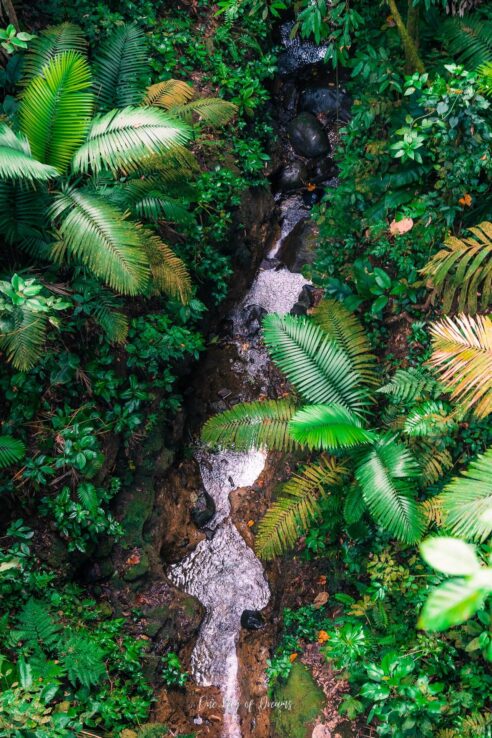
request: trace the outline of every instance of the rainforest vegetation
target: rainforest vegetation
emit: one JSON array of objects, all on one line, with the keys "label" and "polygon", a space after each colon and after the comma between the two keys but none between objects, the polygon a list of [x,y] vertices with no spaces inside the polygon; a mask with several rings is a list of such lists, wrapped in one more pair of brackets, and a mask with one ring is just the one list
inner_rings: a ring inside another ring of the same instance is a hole
[{"label": "rainforest vegetation", "polygon": [[[266,506],[243,526],[269,580],[274,604],[264,617],[267,656],[258,679],[272,703],[296,693],[295,680],[316,654],[315,682],[330,706],[288,723],[272,708],[267,727],[242,729],[243,738],[325,738],[338,735],[407,738],[490,738],[492,731],[492,4],[475,0],[156,0],[48,0],[28,4],[0,0],[0,496],[0,737],[9,738],[156,738],[222,735],[220,707],[203,716],[188,706],[197,690],[191,650],[205,612],[193,598],[185,597],[166,579],[166,567],[188,554],[190,515],[174,552],[163,541],[176,520],[161,515],[168,499],[181,500],[165,475],[189,462],[193,447],[272,452],[281,481],[257,491]],[[269,246],[256,254],[250,235],[259,224],[259,198],[268,198],[273,223],[282,168],[280,95],[290,79],[282,68],[282,28],[287,28],[288,44],[322,51],[313,66],[317,81],[344,98],[344,114],[317,112],[317,124],[329,133],[334,179],[312,176],[305,167],[293,187],[307,203],[315,247],[301,272],[312,286],[308,310],[260,315],[261,339],[276,373],[276,390],[229,400],[225,391],[204,418],[196,408],[193,378],[207,370],[206,353],[221,345],[227,315],[248,289]],[[162,479],[158,494],[148,479]]]}]

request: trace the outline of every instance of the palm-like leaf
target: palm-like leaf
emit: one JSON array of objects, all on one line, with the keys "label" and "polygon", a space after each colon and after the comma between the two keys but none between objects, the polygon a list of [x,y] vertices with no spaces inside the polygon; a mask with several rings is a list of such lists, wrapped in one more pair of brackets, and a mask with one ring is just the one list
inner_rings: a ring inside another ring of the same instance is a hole
[{"label": "palm-like leaf", "polygon": [[144,158],[158,155],[185,143],[191,138],[191,129],[184,123],[172,118],[166,113],[156,108],[146,107],[128,107],[123,109],[112,111],[104,115],[95,117],[88,132],[86,141],[76,153],[73,164],[75,171],[84,173],[91,169],[96,173],[107,168],[116,173],[119,169],[124,172],[136,171],[141,165]]},{"label": "palm-like leaf", "polygon": [[145,104],[162,107],[174,116],[191,123],[195,114],[200,120],[211,126],[219,126],[228,123],[237,111],[237,106],[232,103],[219,98],[203,98],[193,99],[195,95],[194,89],[188,83],[172,79],[152,85],[148,88],[145,99]]},{"label": "palm-like leaf", "polygon": [[423,269],[422,273],[430,279],[437,294],[441,295],[443,300],[443,311],[447,312],[451,309],[456,298],[458,310],[473,314],[477,312],[477,308],[486,309],[490,303],[492,291],[492,223],[486,221],[468,230],[476,237],[461,238],[449,237],[444,244],[444,248],[439,251]]},{"label": "palm-like leaf", "polygon": [[361,386],[360,376],[353,370],[350,359],[338,343],[327,336],[321,327],[306,318],[301,318],[289,315],[281,316],[271,314],[265,317],[263,335],[272,359],[305,399],[316,404],[324,403],[329,404],[334,403],[356,412],[361,412],[367,404],[367,394]]},{"label": "palm-like leaf", "polygon": [[230,409],[210,418],[205,424],[202,430],[202,440],[208,444],[229,447],[233,447],[239,451],[247,451],[252,449],[265,447],[274,450],[291,450],[295,444],[289,433],[289,423],[296,410],[294,403],[286,400],[269,400],[261,402],[239,403]]},{"label": "palm-like leaf", "polygon": [[149,277],[149,261],[142,240],[141,227],[127,220],[123,213],[107,203],[103,197],[72,188],[66,189],[57,196],[51,212],[53,218],[60,221],[59,230],[64,246],[70,255],[89,267],[93,274],[118,292],[132,295],[141,293],[147,288]]},{"label": "palm-like leaf", "polygon": [[146,73],[148,54],[145,32],[134,24],[130,23],[119,26],[99,48],[94,65],[95,86],[98,106],[102,111],[136,105],[141,102],[143,95],[139,79]]},{"label": "palm-like leaf", "polygon": [[45,313],[33,312],[25,307],[20,306],[11,316],[7,324],[0,327],[0,348],[6,353],[7,359],[18,371],[27,371],[35,365],[43,353],[47,324],[47,319]]},{"label": "palm-like leaf", "polygon": [[397,370],[391,380],[376,391],[388,395],[394,400],[398,402],[412,402],[418,400],[422,400],[429,397],[436,400],[444,391],[444,387],[423,367],[410,367],[410,368]]},{"label": "palm-like leaf", "polygon": [[429,364],[438,372],[441,383],[451,392],[451,398],[457,401],[465,411],[472,410],[479,417],[484,417],[492,411],[492,320],[486,316],[471,317],[463,315],[453,319],[448,317],[430,326],[433,339],[433,352]]},{"label": "palm-like leaf", "polygon": [[467,16],[463,18],[454,17],[446,19],[442,25],[441,36],[450,54],[456,57],[458,61],[470,69],[474,69],[492,58],[492,23],[480,17]]},{"label": "palm-like leaf", "polygon": [[377,373],[376,358],[371,351],[371,346],[364,329],[354,314],[337,300],[331,299],[324,299],[314,309],[312,314],[315,321],[327,333],[329,337],[338,342],[350,358],[354,369],[368,384],[375,385],[378,380]]},{"label": "palm-like leaf", "polygon": [[46,181],[59,175],[58,172],[54,167],[40,162],[32,157],[28,140],[22,134],[16,135],[9,127],[4,124],[0,124],[0,177],[4,179],[32,181]]},{"label": "palm-like leaf", "polygon": [[456,426],[456,419],[450,413],[450,407],[441,401],[429,400],[414,408],[410,411],[405,421],[403,429],[404,433],[411,437],[421,437],[442,435]]},{"label": "palm-like leaf", "polygon": [[178,224],[188,224],[193,221],[193,217],[182,200],[171,196],[164,190],[162,181],[150,178],[132,179],[125,183],[121,187],[113,188],[110,197],[118,206],[128,210],[137,217],[156,222],[162,220]]},{"label": "palm-like leaf", "polygon": [[148,257],[153,283],[158,290],[185,303],[189,301],[192,291],[192,285],[189,273],[183,261],[175,255],[171,248],[156,235],[144,229],[142,243]]},{"label": "palm-like leaf", "polygon": [[3,468],[19,461],[22,459],[25,453],[25,447],[23,442],[8,435],[0,435],[0,468]]},{"label": "palm-like leaf", "polygon": [[[45,235],[46,219],[46,211],[49,204],[49,196],[47,191],[39,187],[35,189],[25,183],[17,182],[0,181],[0,232],[7,243],[15,245],[26,250],[26,244],[38,240],[42,240]],[[32,252],[38,257],[43,256],[36,250]]]},{"label": "palm-like leaf", "polygon": [[75,151],[83,141],[89,124],[93,106],[93,96],[90,90],[92,80],[88,62],[80,53],[67,51],[52,58],[41,74],[31,80],[25,90],[20,107],[20,122],[22,131],[28,138],[33,156],[41,162],[55,166],[61,173],[65,172]]},{"label": "palm-like leaf", "polygon": [[338,488],[347,472],[345,467],[331,459],[322,458],[293,476],[282,488],[279,498],[272,504],[260,523],[255,545],[258,556],[263,559],[272,559],[294,545],[299,536],[306,532],[319,514],[319,508],[317,502],[318,497],[325,494],[325,487]]},{"label": "palm-like leaf", "polygon": [[51,27],[44,30],[35,38],[30,42],[28,51],[25,57],[23,68],[23,81],[28,82],[31,78],[41,74],[45,66],[49,64],[54,57],[67,51],[76,51],[81,54],[85,54],[87,43],[81,28],[74,24],[66,22],[57,26]]},{"label": "palm-like leaf", "polygon": [[400,540],[410,543],[417,541],[421,537],[424,527],[423,515],[417,504],[413,483],[420,475],[420,470],[409,451],[391,438],[387,437],[362,454],[357,463],[355,474],[368,509],[378,523]]},{"label": "palm-like leaf", "polygon": [[468,469],[449,483],[440,496],[443,510],[443,523],[452,534],[469,540],[484,541],[492,534],[492,448],[489,448],[486,452],[471,463]]},{"label": "palm-like leaf", "polygon": [[192,99],[195,93],[193,87],[185,82],[179,80],[171,79],[170,80],[159,82],[150,86],[147,90],[144,100],[144,104],[149,105],[155,105],[168,110],[175,106],[184,104]]},{"label": "palm-like leaf", "polygon": [[290,434],[298,443],[311,449],[317,448],[333,452],[372,442],[375,438],[374,434],[364,429],[358,416],[341,405],[332,404],[328,405],[321,405],[305,406],[294,414],[289,425]]}]

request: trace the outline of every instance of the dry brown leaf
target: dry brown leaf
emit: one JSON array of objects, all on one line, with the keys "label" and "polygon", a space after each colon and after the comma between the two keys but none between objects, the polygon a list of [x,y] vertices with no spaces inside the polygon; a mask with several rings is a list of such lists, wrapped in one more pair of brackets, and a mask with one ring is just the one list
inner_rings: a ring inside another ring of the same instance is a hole
[{"label": "dry brown leaf", "polygon": [[407,217],[400,220],[399,221],[393,220],[390,224],[389,228],[392,235],[401,235],[411,230],[414,224],[414,222],[412,218]]},{"label": "dry brown leaf", "polygon": [[320,592],[315,598],[313,602],[314,608],[319,609],[324,606],[327,602],[329,598],[329,596],[327,592]]}]

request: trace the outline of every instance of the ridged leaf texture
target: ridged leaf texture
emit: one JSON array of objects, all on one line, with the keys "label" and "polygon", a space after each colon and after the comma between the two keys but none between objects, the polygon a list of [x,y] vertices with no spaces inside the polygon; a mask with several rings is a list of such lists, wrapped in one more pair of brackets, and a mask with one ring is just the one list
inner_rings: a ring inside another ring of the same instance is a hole
[{"label": "ridged leaf texture", "polygon": [[0,327],[0,348],[5,352],[8,362],[20,371],[27,371],[35,365],[44,352],[47,323],[46,314],[32,311],[25,306],[19,306],[9,317],[9,321],[4,327]]},{"label": "ridged leaf texture", "polygon": [[378,382],[377,363],[367,336],[367,333],[354,314],[337,300],[333,299],[324,299],[313,309],[312,316],[314,320],[325,332],[331,338],[337,342],[350,358],[353,368],[368,384],[373,385]]},{"label": "ridged leaf texture", "polygon": [[18,615],[17,626],[13,634],[16,641],[22,640],[30,650],[37,651],[47,649],[51,649],[59,642],[59,627],[52,617],[48,605],[42,601],[31,598],[26,603]]},{"label": "ridged leaf texture", "polygon": [[85,143],[81,146],[74,157],[73,166],[75,171],[83,173],[92,170],[95,174],[107,168],[113,172],[121,171],[127,173],[138,169],[146,157],[159,156],[178,146],[183,146],[191,137],[191,129],[183,122],[171,117],[167,113],[153,107],[127,107],[120,110],[116,110],[95,117],[90,126]]},{"label": "ridged leaf texture", "polygon": [[228,123],[237,111],[237,106],[220,98],[195,98],[195,91],[191,86],[181,81],[173,79],[157,83],[148,88],[144,102],[146,104],[161,107],[168,111],[174,116],[191,123],[196,115],[199,120],[211,126],[219,126]]},{"label": "ridged leaf texture", "polygon": [[63,651],[61,655],[63,664],[67,672],[68,678],[74,686],[90,687],[99,683],[106,672],[104,657],[105,653],[95,641],[85,633],[81,632],[79,633],[73,633],[66,638],[63,643]]},{"label": "ridged leaf texture", "polygon": [[120,207],[128,210],[138,218],[143,218],[151,222],[166,221],[178,224],[188,224],[193,221],[193,217],[181,199],[171,196],[166,190],[164,182],[148,177],[141,179],[132,179],[120,187],[112,188],[111,199]]},{"label": "ridged leaf texture", "polygon": [[37,258],[47,256],[40,247],[31,249],[31,244],[50,239],[46,214],[50,201],[50,196],[46,188],[38,185],[36,189],[28,183],[20,181],[0,181],[0,232],[7,243],[27,251]]},{"label": "ridged leaf texture", "polygon": [[404,433],[411,437],[429,437],[443,435],[456,427],[456,419],[451,415],[449,406],[439,400],[430,400],[411,409],[406,417],[403,429]]},{"label": "ridged leaf texture", "polygon": [[492,410],[492,320],[487,316],[470,316],[462,315],[455,318],[447,317],[433,324],[430,329],[432,336],[433,352],[428,364],[434,368],[441,382],[451,393],[451,398],[457,402],[464,411],[472,410],[477,417],[486,417]]},{"label": "ridged leaf texture", "polygon": [[307,318],[288,315],[282,316],[271,314],[265,317],[263,325],[263,337],[272,359],[305,400],[314,404],[329,404],[334,403],[356,412],[362,412],[368,403],[367,393],[363,387],[360,376],[352,367],[350,358],[337,342],[327,336],[323,329]]},{"label": "ridged leaf texture", "polygon": [[55,26],[50,27],[40,32],[29,44],[29,49],[25,56],[23,68],[23,81],[27,82],[33,77],[40,75],[45,67],[50,63],[53,58],[67,51],[75,51],[84,55],[87,47],[86,39],[81,28],[74,24],[66,22]]},{"label": "ridged leaf texture", "polygon": [[44,164],[32,157],[28,140],[21,134],[15,134],[6,124],[0,124],[0,177],[5,179],[14,180],[23,180],[28,182],[37,181],[45,181],[58,176],[59,172],[55,167]]},{"label": "ridged leaf texture", "polygon": [[153,283],[157,290],[179,300],[183,303],[188,303],[192,293],[192,285],[189,273],[183,261],[175,255],[171,248],[158,237],[147,229],[143,229],[143,246],[148,258]]},{"label": "ridged leaf texture", "polygon": [[397,370],[389,382],[376,390],[380,393],[388,395],[396,402],[407,403],[429,398],[436,399],[444,392],[444,388],[432,375],[426,367],[410,367],[410,368]]},{"label": "ridged leaf texture", "polygon": [[453,460],[450,452],[446,449],[437,449],[434,444],[426,448],[417,447],[417,448],[412,447],[416,456],[419,460],[419,464],[422,472],[422,479],[425,485],[429,485],[438,481],[453,465]]},{"label": "ridged leaf texture", "polygon": [[94,63],[95,90],[98,109],[105,112],[115,108],[122,108],[138,104],[142,101],[143,95],[140,79],[146,74],[148,63],[148,53],[146,37],[144,31],[133,23],[126,23],[115,30],[99,47]]},{"label": "ridged leaf texture", "polygon": [[410,544],[421,538],[424,527],[424,519],[416,499],[415,483],[420,474],[420,469],[409,451],[389,436],[382,439],[369,450],[361,454],[356,466],[355,475],[370,513],[379,525],[400,540]]},{"label": "ridged leaf texture", "polygon": [[452,534],[467,540],[479,541],[484,542],[492,532],[492,448],[489,448],[486,452],[471,463],[469,467],[447,485],[440,497],[442,501],[443,515],[443,523]]},{"label": "ridged leaf texture", "polygon": [[24,457],[25,451],[25,446],[23,442],[9,435],[0,435],[0,468],[4,468],[19,461]]},{"label": "ridged leaf texture", "polygon": [[104,198],[97,195],[72,188],[58,194],[51,213],[53,218],[59,221],[59,232],[64,246],[71,257],[78,260],[89,268],[93,274],[113,289],[124,294],[134,295],[144,292],[148,285],[150,268],[148,258],[142,243],[142,235],[140,226],[127,220],[123,213],[107,203]]},{"label": "ridged leaf texture", "polygon": [[28,138],[33,156],[41,162],[55,167],[59,172],[64,173],[67,169],[74,153],[84,140],[93,110],[93,96],[90,90],[92,79],[88,61],[80,54],[73,51],[67,51],[52,58],[41,74],[33,78],[26,88],[22,98],[19,113],[21,130]]},{"label": "ridged leaf texture", "polygon": [[369,443],[375,439],[375,435],[363,428],[360,418],[355,414],[344,407],[336,404],[320,405],[304,406],[294,414],[289,424],[289,430],[292,437],[301,445],[311,449],[319,449],[334,452]]},{"label": "ridged leaf texture", "polygon": [[492,22],[485,20],[481,17],[466,16],[462,18],[455,17],[446,19],[441,28],[441,37],[449,53],[468,69],[474,69],[492,58]]},{"label": "ridged leaf texture", "polygon": [[443,301],[443,312],[448,313],[456,302],[458,311],[474,314],[479,310],[486,310],[491,302],[492,288],[492,223],[485,221],[477,226],[469,229],[474,237],[459,238],[451,236],[444,243],[444,248],[439,251],[423,269],[422,273],[431,280],[435,292],[441,296]]},{"label": "ridged leaf texture", "polygon": [[195,92],[192,86],[185,82],[180,80],[171,79],[161,82],[159,82],[148,87],[144,100],[144,104],[158,106],[168,110],[178,105],[181,105],[191,100],[194,96]]},{"label": "ridged leaf texture", "polygon": [[271,559],[283,553],[294,545],[298,538],[307,531],[319,515],[318,497],[340,486],[347,471],[345,467],[331,459],[322,459],[306,467],[298,473],[294,474],[282,488],[278,499],[272,504],[260,523],[255,543],[255,549],[259,557],[263,559]]},{"label": "ridged leaf texture", "polygon": [[296,445],[289,433],[289,422],[297,409],[293,401],[283,400],[267,400],[262,402],[239,403],[232,408],[210,418],[203,427],[201,436],[203,441],[208,444],[234,448],[239,451],[245,451],[265,447],[269,449],[289,451]]}]

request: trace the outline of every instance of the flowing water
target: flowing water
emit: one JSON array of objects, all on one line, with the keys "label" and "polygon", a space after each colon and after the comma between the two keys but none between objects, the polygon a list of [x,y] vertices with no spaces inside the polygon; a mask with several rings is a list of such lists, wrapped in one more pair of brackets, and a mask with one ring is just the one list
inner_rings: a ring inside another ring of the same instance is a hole
[{"label": "flowing water", "polygon": [[[204,487],[214,500],[216,507],[215,515],[208,525],[209,537],[201,542],[183,561],[170,567],[169,576],[179,588],[198,598],[207,609],[192,657],[192,670],[197,683],[204,685],[215,685],[221,688],[224,706],[224,737],[229,738],[241,738],[238,710],[239,691],[238,684],[238,663],[236,648],[241,626],[241,615],[244,610],[260,610],[268,604],[270,594],[261,563],[239,533],[231,519],[229,494],[236,489],[252,486],[263,470],[267,456],[264,451],[212,453],[200,448],[196,454]],[[233,328],[232,340],[236,343],[239,354],[247,350],[247,362],[238,362],[235,369],[245,375],[245,380],[258,379],[267,394],[269,387],[264,378],[268,355],[259,342],[244,349],[244,337],[247,333],[244,309],[251,305],[258,306],[267,312],[287,313],[291,310],[307,280],[301,275],[271,261],[266,268],[260,270],[248,294],[231,316]],[[268,256],[272,260],[280,248],[283,240],[306,211],[297,214],[291,203],[283,211],[280,239]]]}]

